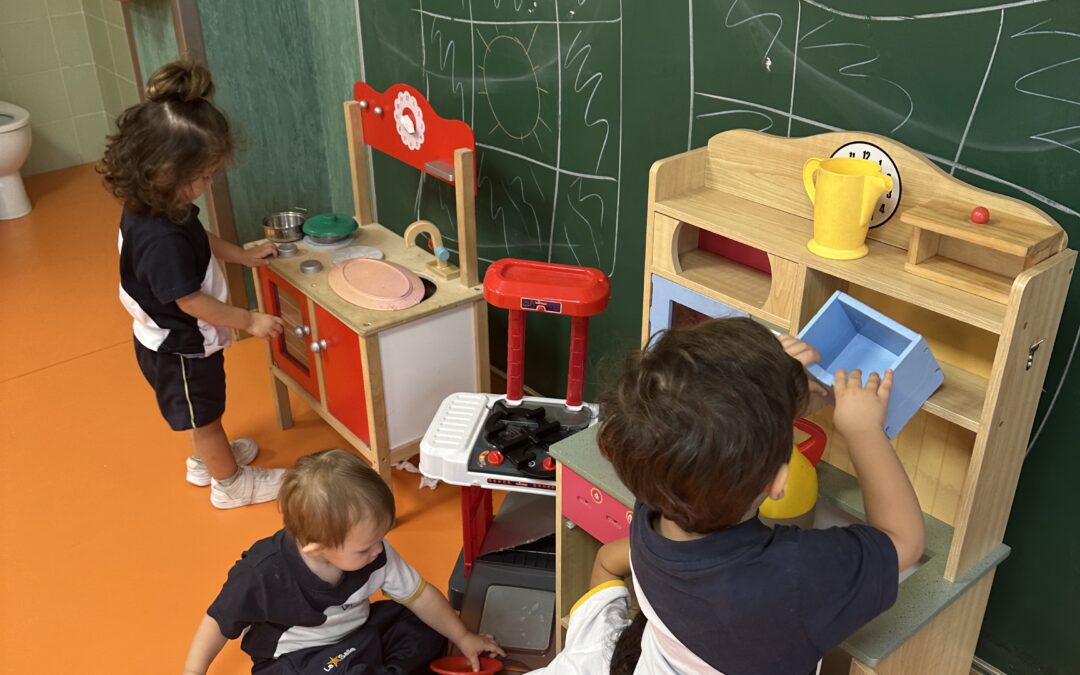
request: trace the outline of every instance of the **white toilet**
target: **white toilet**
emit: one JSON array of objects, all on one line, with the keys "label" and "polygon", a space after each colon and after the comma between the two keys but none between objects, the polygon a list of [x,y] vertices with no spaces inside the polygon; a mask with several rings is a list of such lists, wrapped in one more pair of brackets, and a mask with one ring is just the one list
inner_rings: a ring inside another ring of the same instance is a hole
[{"label": "white toilet", "polygon": [[28,214],[31,210],[31,203],[27,194],[20,174],[20,170],[29,153],[31,146],[31,137],[30,116],[27,110],[10,103],[0,101],[0,220],[14,219]]}]

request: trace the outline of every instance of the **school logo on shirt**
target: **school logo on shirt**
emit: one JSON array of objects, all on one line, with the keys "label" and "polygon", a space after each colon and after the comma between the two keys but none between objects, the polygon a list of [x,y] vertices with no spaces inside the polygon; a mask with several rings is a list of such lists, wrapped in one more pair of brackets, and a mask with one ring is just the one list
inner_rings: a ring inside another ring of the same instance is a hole
[{"label": "school logo on shirt", "polygon": [[356,648],[348,648],[343,652],[329,659],[326,665],[323,669],[324,672],[330,672],[336,668],[344,659],[356,651]]}]

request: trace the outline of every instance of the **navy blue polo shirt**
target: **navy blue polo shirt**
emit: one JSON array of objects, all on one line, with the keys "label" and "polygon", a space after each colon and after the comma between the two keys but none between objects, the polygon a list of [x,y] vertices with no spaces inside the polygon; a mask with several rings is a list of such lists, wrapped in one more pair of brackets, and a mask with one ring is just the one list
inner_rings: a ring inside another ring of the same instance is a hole
[{"label": "navy blue polo shirt", "polygon": [[172,221],[163,215],[138,213],[125,208],[122,214],[118,237],[120,257],[120,274],[119,295],[122,303],[132,317],[134,337],[148,350],[189,356],[208,356],[228,346],[231,338],[229,329],[205,323],[182,311],[175,301],[199,291],[222,302],[228,302],[227,281],[218,262],[213,256],[209,239],[198,217],[198,208],[192,205],[189,217],[182,224]]},{"label": "navy blue polo shirt", "polygon": [[725,675],[759,675],[769,673],[812,673],[821,657],[895,602],[898,586],[898,560],[894,545],[883,531],[864,525],[815,530],[779,526],[772,530],[755,518],[691,541],[678,542],[667,539],[655,529],[658,513],[640,502],[635,505],[630,537],[633,568],[637,584],[664,625],[688,650]]}]

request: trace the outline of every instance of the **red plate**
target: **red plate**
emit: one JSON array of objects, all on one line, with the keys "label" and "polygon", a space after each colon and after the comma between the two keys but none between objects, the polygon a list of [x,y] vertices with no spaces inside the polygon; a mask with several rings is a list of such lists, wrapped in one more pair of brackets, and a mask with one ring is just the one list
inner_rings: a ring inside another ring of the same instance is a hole
[{"label": "red plate", "polygon": [[483,656],[479,657],[480,663],[480,671],[472,671],[467,658],[463,656],[446,656],[429,664],[432,671],[441,675],[455,675],[459,673],[469,673],[473,675],[493,675],[500,672],[503,667],[501,662],[496,659]]}]

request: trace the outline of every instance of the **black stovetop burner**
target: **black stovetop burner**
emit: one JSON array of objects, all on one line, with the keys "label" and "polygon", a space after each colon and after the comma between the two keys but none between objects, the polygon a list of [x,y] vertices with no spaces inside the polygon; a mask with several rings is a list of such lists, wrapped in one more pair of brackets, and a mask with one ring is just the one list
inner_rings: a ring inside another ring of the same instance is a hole
[{"label": "black stovetop burner", "polygon": [[470,469],[507,476],[521,476],[545,480],[555,480],[555,461],[548,455],[548,447],[587,426],[588,412],[582,417],[584,424],[557,419],[561,415],[558,411],[548,410],[548,406],[523,403],[516,405],[507,405],[503,399],[494,403],[484,425],[483,432],[474,449],[469,461]]}]

